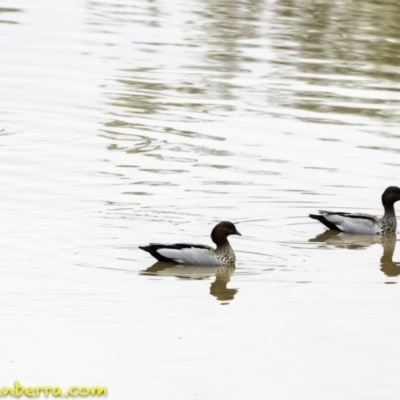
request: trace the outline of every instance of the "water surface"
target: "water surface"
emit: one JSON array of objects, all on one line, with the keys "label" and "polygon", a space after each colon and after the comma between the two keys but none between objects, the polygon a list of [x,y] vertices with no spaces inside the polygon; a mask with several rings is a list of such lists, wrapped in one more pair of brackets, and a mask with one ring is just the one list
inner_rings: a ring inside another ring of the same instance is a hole
[{"label": "water surface", "polygon": [[[4,328],[0,348],[4,386],[18,379],[25,385],[105,385],[111,398],[216,399],[397,399],[399,384],[390,372],[398,365],[400,298],[397,285],[400,272],[396,235],[385,239],[324,233],[324,227],[306,216],[322,208],[382,214],[380,196],[388,185],[398,185],[400,101],[400,32],[398,26],[400,6],[397,2],[365,2],[221,1],[76,1],[60,4],[17,0],[0,7],[0,86],[3,94],[0,100],[1,274],[3,293],[0,309]],[[243,236],[230,239],[238,260],[234,271],[161,266],[137,247],[152,241],[181,241],[210,244],[210,230],[221,219],[235,222]]]}]

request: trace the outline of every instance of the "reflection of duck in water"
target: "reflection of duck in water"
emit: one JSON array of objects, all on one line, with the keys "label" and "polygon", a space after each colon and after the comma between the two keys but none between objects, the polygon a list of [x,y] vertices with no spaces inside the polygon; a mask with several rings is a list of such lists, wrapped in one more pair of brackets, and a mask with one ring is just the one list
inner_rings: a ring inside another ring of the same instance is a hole
[{"label": "reflection of duck in water", "polygon": [[224,301],[233,300],[235,296],[239,289],[232,288],[234,289],[228,288],[227,289],[227,285],[230,280],[230,276],[234,271],[234,267],[230,266],[221,267],[215,274],[216,278],[214,282],[210,285],[210,294],[218,299],[216,300]]},{"label": "reflection of duck in water", "polygon": [[381,269],[382,272],[389,277],[400,276],[400,262],[393,262],[393,255],[395,250],[396,242],[396,234],[392,234],[390,235],[382,235],[382,243],[384,250],[383,254],[380,261]]},{"label": "reflection of duck in water", "polygon": [[186,265],[174,265],[170,263],[158,262],[140,273],[146,275],[169,276],[173,276],[184,279],[206,279],[215,275],[215,281],[211,283],[210,290],[210,294],[218,299],[218,300],[223,301],[233,300],[234,296],[238,291],[238,289],[231,289],[226,287],[230,279],[231,274],[235,271],[235,265],[217,266],[206,266],[198,265],[194,266]]},{"label": "reflection of duck in water", "polygon": [[234,224],[228,221],[224,221],[217,224],[211,232],[211,239],[216,245],[215,250],[209,246],[187,243],[165,244],[152,243],[147,246],[138,246],[143,250],[150,253],[153,257],[162,262],[169,262],[190,265],[209,265],[207,266],[235,264],[235,254],[228,241],[227,237],[230,235],[241,235],[237,230]]},{"label": "reflection of duck in water", "polygon": [[319,211],[320,215],[311,214],[308,216],[319,221],[331,230],[357,234],[384,234],[397,232],[396,231],[397,224],[394,207],[394,203],[400,200],[400,188],[393,186],[386,189],[382,195],[382,202],[384,209],[384,214],[382,218],[367,214],[339,212]]},{"label": "reflection of duck in water", "polygon": [[394,262],[393,259],[397,238],[396,233],[391,233],[384,235],[361,235],[344,233],[328,230],[312,239],[308,240],[311,242],[316,242],[325,243],[339,248],[356,249],[363,249],[375,244],[381,243],[383,249],[383,253],[380,262],[381,271],[386,275],[390,277],[399,276],[400,274],[400,262]]},{"label": "reflection of duck in water", "polygon": [[366,248],[374,244],[378,243],[382,243],[382,236],[380,235],[348,234],[350,233],[340,232],[331,230],[327,230],[320,234],[308,241],[312,242],[316,242],[325,243],[339,248],[356,249],[361,249]]}]

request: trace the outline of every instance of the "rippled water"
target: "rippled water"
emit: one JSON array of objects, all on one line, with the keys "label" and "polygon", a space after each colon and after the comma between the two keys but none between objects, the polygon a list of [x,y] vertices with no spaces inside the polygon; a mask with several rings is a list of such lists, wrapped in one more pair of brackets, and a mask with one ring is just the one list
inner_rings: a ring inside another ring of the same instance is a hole
[{"label": "rippled water", "polygon": [[[398,287],[400,263],[395,236],[387,239],[331,234],[307,215],[319,209],[353,210],[382,214],[380,196],[388,185],[399,185],[400,61],[399,3],[395,1],[331,1],[167,2],[162,0],[58,2],[16,0],[0,6],[0,118],[1,248],[0,271],[3,293],[0,304],[4,332],[0,342],[2,385],[11,385],[16,378],[26,385],[105,385],[111,399],[183,399],[397,399],[400,385],[391,373],[398,365],[400,298]],[[221,219],[235,222],[243,236],[230,239],[237,256],[236,270],[161,265],[137,247],[152,241],[210,243],[211,228]]]}]

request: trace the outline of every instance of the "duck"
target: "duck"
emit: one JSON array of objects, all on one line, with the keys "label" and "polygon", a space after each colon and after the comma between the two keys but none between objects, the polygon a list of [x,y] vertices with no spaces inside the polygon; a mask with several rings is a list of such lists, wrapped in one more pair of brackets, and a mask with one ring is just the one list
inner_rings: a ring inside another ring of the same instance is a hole
[{"label": "duck", "polygon": [[380,218],[373,215],[358,213],[336,212],[320,210],[318,215],[316,214],[309,214],[310,218],[317,220],[331,230],[357,234],[368,234],[372,235],[377,234],[387,234],[396,232],[397,227],[397,223],[394,206],[394,203],[400,200],[400,188],[395,186],[391,186],[386,188],[382,195],[382,202],[384,209],[384,215]]},{"label": "duck", "polygon": [[217,245],[215,249],[207,245],[186,243],[167,244],[155,243],[151,243],[146,246],[139,246],[139,248],[149,253],[160,262],[168,262],[177,264],[196,265],[223,265],[234,264],[236,260],[234,251],[231,247],[227,238],[231,235],[241,235],[232,222],[226,221],[221,221],[213,229],[211,233],[211,240]]}]

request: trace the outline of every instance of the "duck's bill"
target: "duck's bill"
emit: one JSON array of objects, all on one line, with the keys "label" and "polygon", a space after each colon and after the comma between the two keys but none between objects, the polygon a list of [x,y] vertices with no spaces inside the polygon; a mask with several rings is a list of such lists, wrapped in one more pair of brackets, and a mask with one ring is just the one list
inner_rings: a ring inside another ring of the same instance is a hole
[{"label": "duck's bill", "polygon": [[236,230],[235,234],[241,236],[242,236],[240,232]]}]

